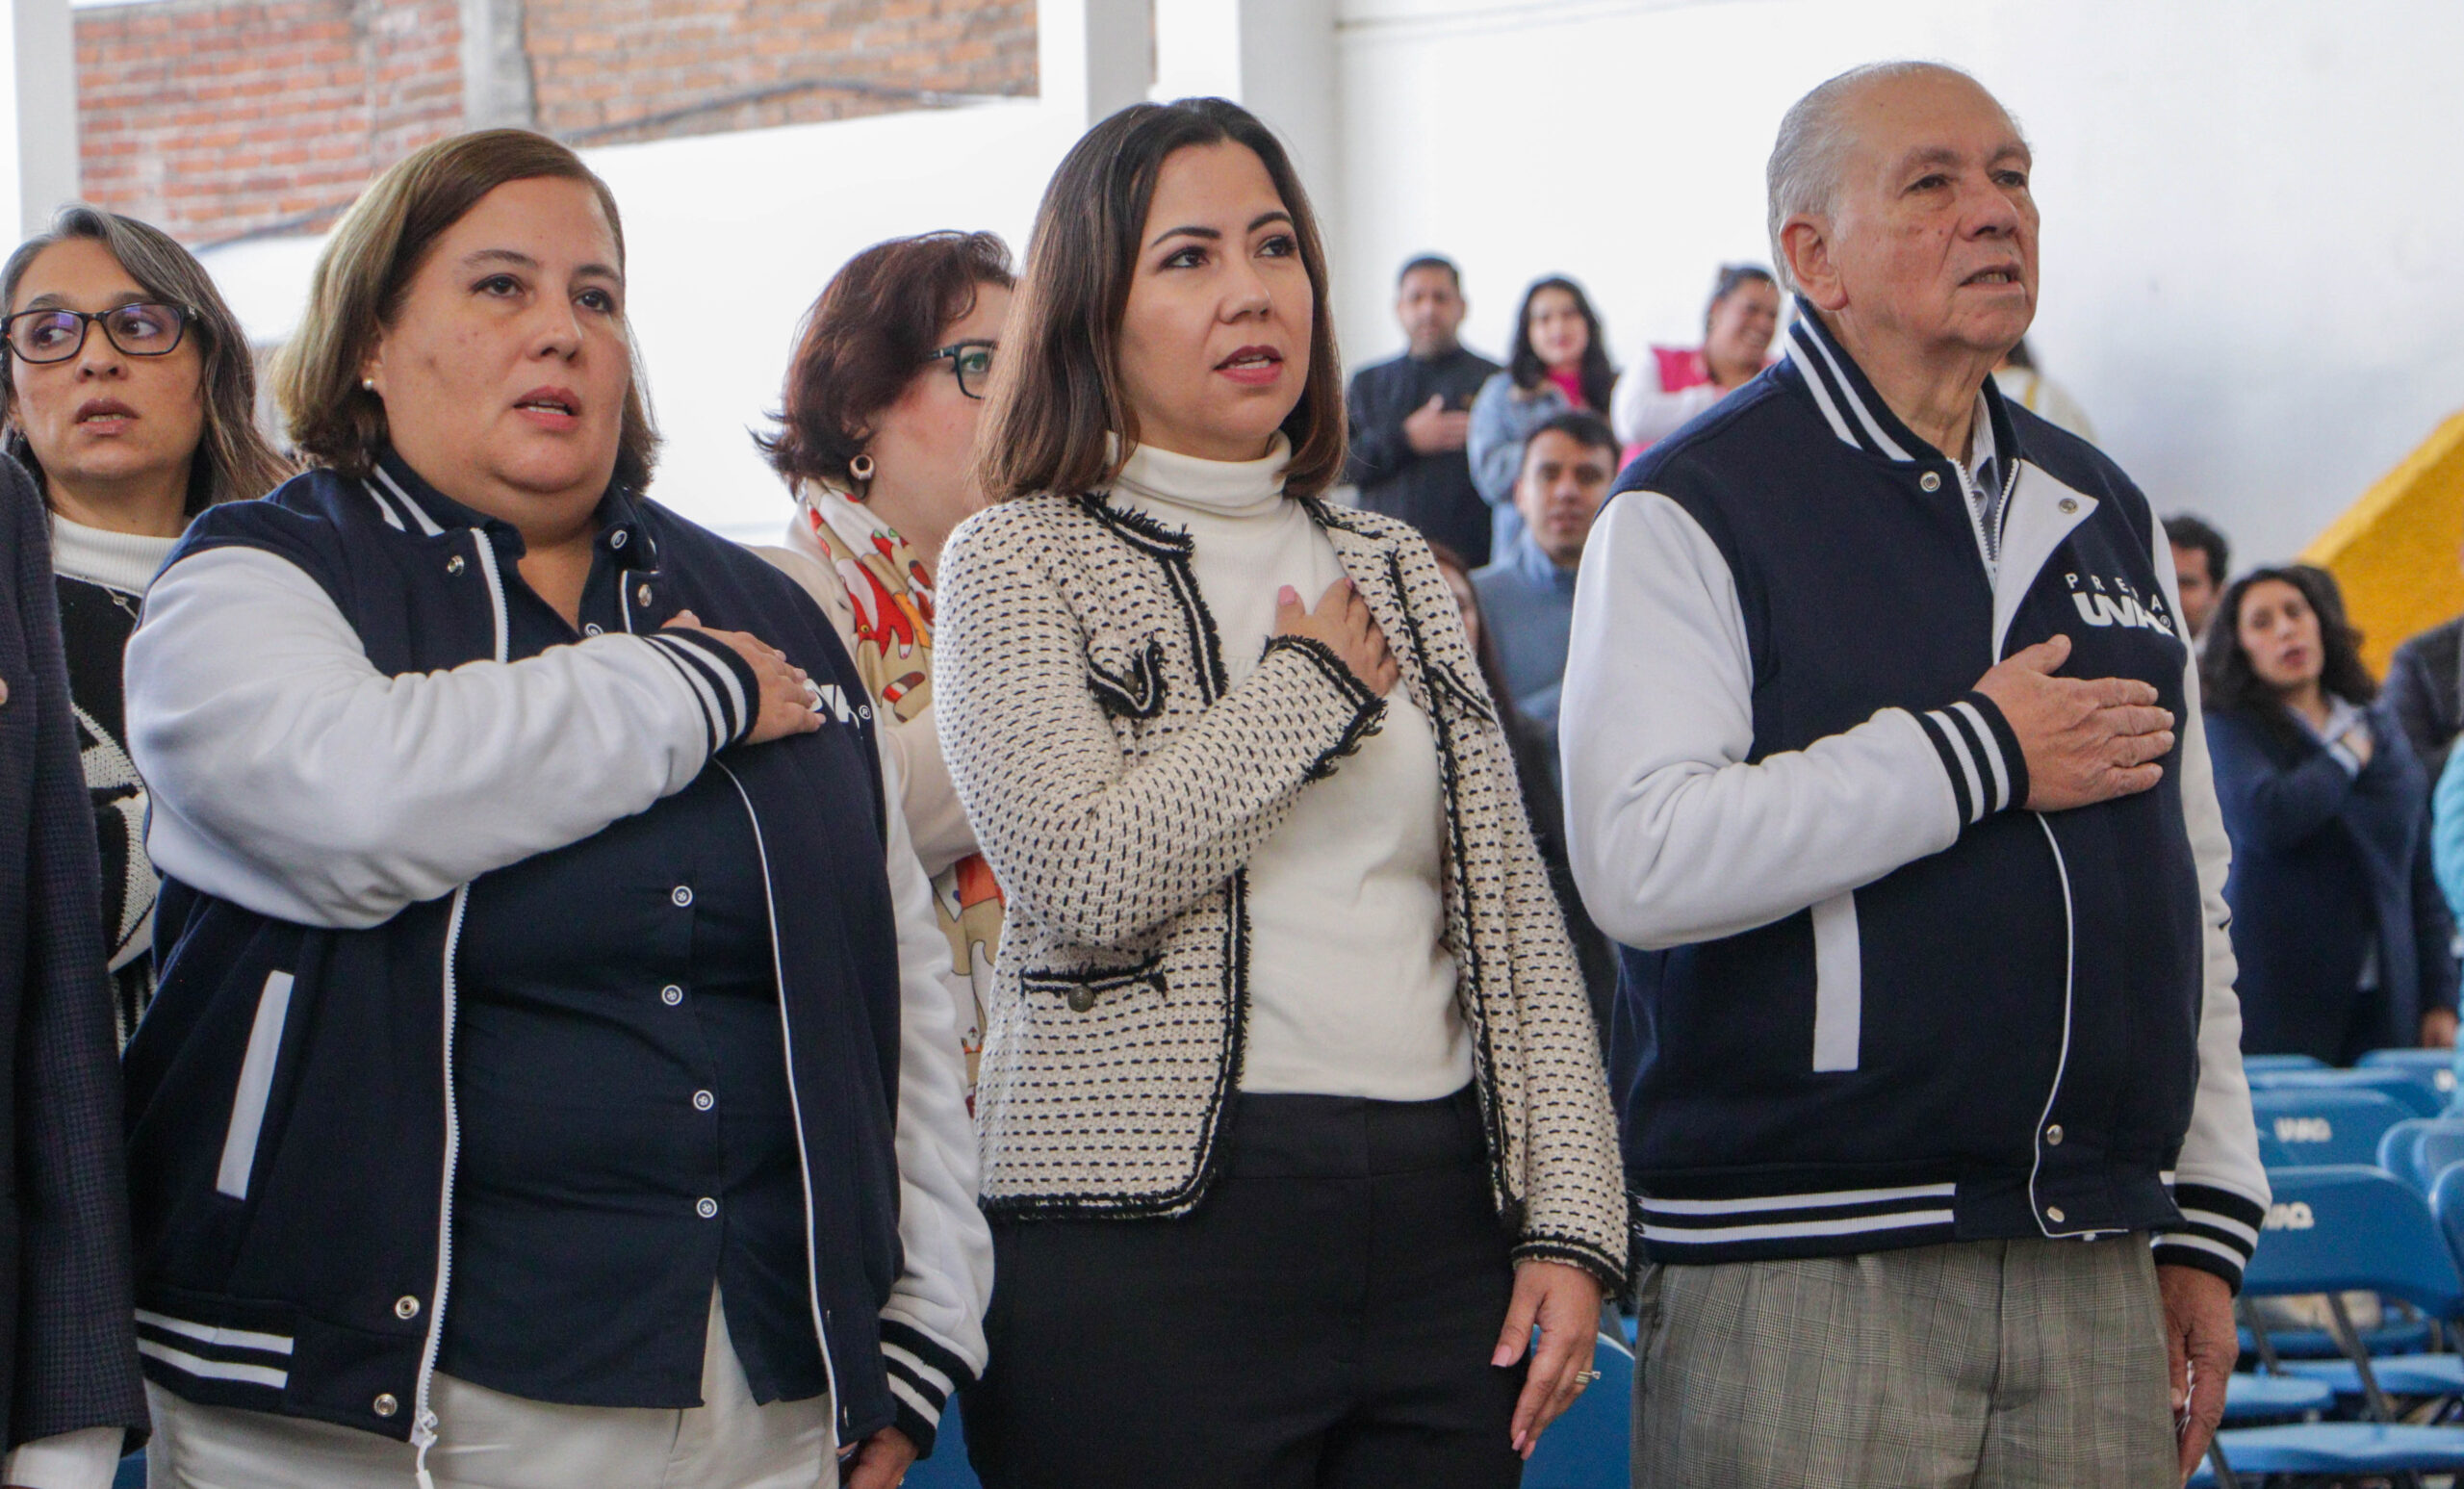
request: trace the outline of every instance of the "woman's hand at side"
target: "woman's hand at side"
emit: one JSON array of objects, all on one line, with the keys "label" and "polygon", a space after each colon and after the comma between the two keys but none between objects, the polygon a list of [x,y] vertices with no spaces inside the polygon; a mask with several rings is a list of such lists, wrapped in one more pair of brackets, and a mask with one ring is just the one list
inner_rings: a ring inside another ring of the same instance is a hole
[{"label": "woman's hand at side", "polygon": [[1280,589],[1274,635],[1313,639],[1330,649],[1365,686],[1380,697],[1387,695],[1399,679],[1399,670],[1381,629],[1348,577],[1330,584],[1314,610],[1304,610],[1298,592],[1287,584]]},{"label": "woman's hand at side", "polygon": [[1511,1445],[1527,1461],[1545,1428],[1572,1405],[1588,1382],[1579,1377],[1591,1368],[1603,1299],[1603,1286],[1589,1271],[1564,1263],[1531,1260],[1518,1264],[1510,1305],[1491,1364],[1508,1368],[1524,1355],[1535,1325],[1541,1333],[1511,1423]]},{"label": "woman's hand at side", "polygon": [[704,625],[687,609],[667,622],[668,629],[692,629],[730,647],[754,670],[760,686],[759,709],[754,729],[743,742],[756,745],[792,734],[816,731],[824,722],[805,670],[792,665],[783,654],[746,632],[716,629]]}]

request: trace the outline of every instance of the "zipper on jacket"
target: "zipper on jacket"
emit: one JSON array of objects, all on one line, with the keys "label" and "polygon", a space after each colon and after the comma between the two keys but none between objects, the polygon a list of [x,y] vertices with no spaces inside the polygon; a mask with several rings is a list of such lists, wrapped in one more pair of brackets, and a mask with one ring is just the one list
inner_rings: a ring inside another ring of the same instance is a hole
[{"label": "zipper on jacket", "polygon": [[2009,469],[2002,485],[1999,501],[1994,510],[1995,526],[1989,529],[1984,512],[1977,501],[1978,492],[1967,468],[1957,459],[1951,462],[1989,578],[1989,585],[1998,590],[2002,526],[2007,525],[2011,497],[2015,489],[2021,462],[2013,456],[2007,460]]},{"label": "zipper on jacket", "polygon": [[[438,1230],[438,1259],[429,1307],[429,1321],[414,1394],[411,1440],[416,1448],[415,1476],[421,1489],[436,1489],[426,1462],[428,1450],[438,1441],[437,1419],[431,1405],[432,1384],[440,1353],[449,1294],[452,1241],[452,1204],[458,1168],[459,1127],[454,1067],[454,1046],[458,1009],[457,951],[470,888],[467,883],[456,889],[449,922],[443,959],[442,1055],[446,1123]],[[472,533],[492,606],[494,661],[509,661],[509,619],[497,557],[485,530],[473,528]]]},{"label": "zipper on jacket", "polygon": [[709,763],[727,776],[743,805],[753,830],[764,884],[765,901],[779,1001],[790,1108],[799,1155],[799,1176],[805,1197],[804,1217],[808,1258],[808,1295],[813,1325],[824,1364],[831,1403],[834,1455],[839,1447],[839,1424],[845,1420],[845,1402],[838,1390],[819,1290],[818,1252],[814,1219],[815,1206],[793,1057],[794,1038],[779,941],[774,887],[758,816],[739,778],[728,766],[714,758]]}]

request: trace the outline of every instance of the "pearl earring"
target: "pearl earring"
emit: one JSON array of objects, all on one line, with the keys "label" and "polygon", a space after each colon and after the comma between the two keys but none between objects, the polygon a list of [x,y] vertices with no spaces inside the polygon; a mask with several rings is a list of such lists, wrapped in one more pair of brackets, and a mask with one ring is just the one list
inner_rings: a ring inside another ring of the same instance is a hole
[{"label": "pearl earring", "polygon": [[873,459],[866,453],[859,453],[851,460],[849,468],[852,478],[859,483],[868,483],[874,476],[876,468]]},{"label": "pearl earring", "polygon": [[375,383],[372,377],[363,377],[361,385],[364,390],[372,392],[375,391]]}]

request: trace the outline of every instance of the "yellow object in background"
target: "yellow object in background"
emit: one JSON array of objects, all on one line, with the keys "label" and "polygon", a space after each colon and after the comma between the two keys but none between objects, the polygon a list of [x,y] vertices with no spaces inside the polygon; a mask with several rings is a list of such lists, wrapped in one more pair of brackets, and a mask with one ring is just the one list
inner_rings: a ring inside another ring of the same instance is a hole
[{"label": "yellow object in background", "polygon": [[2316,538],[2299,556],[2333,573],[2343,590],[2350,620],[2363,633],[2362,655],[2374,677],[2383,679],[2394,649],[2406,638],[2464,613],[2464,412],[2447,419],[2427,439]]}]

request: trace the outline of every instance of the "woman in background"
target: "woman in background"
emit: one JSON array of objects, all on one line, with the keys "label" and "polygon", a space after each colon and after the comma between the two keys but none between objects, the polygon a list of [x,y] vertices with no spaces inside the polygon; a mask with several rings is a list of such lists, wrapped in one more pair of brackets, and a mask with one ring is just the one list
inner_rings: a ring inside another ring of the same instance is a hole
[{"label": "woman in background", "polygon": [[215,502],[261,497],[292,474],[255,425],[255,370],[244,334],[201,264],[160,229],[93,206],[62,208],[48,231],[24,242],[0,269],[9,352],[0,368],[7,424],[0,445],[34,475],[49,512],[57,593],[85,777],[93,807],[102,864],[102,915],[118,1036],[123,1044],[153,994],[153,913],[159,882],[141,845],[147,796],[125,748],[122,660],[146,588],[193,516]]},{"label": "woman in background", "polygon": [[2234,852],[2227,886],[2247,1053],[2305,1053],[2339,1066],[2381,1046],[2452,1046],[2456,1030],[2457,970],[2452,952],[2453,924],[2434,880],[2425,774],[2358,655],[2358,639],[2316,572],[2288,567],[2254,570],[2228,587],[2207,635],[2202,660],[2205,717],[2219,797]]},{"label": "woman in background", "polygon": [[1001,894],[952,787],[933,711],[934,577],[949,531],[985,503],[973,468],[976,431],[1009,308],[1013,279],[1007,247],[992,234],[943,232],[889,241],[862,250],[837,272],[806,318],[783,395],[778,430],[757,442],[799,503],[782,548],[760,551],[810,593],[831,618],[877,706],[904,776],[903,809],[950,945],[954,974],[967,988],[960,1032],[971,1099],[1002,916]]},{"label": "woman in background", "polygon": [[1576,408],[1605,416],[1619,376],[1609,363],[1602,323],[1581,287],[1570,278],[1551,275],[1528,287],[1517,312],[1516,330],[1506,370],[1489,377],[1473,404],[1466,449],[1476,489],[1493,509],[1493,556],[1510,552],[1524,523],[1514,503],[1514,489],[1521,471],[1524,444],[1531,432],[1553,417]]},{"label": "woman in background", "polygon": [[1778,327],[1782,297],[1772,273],[1758,264],[1733,264],[1720,267],[1705,314],[1705,338],[1700,347],[1651,347],[1651,357],[1620,378],[1614,396],[1611,421],[1627,462],[1758,375],[1767,363],[1769,347]]}]

